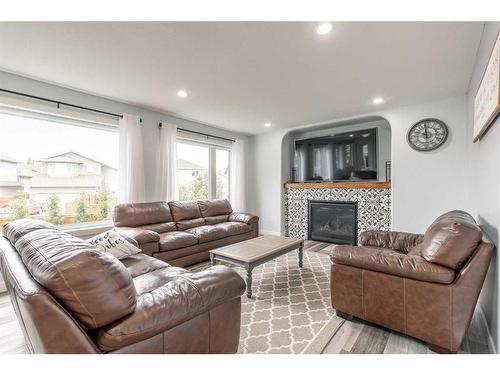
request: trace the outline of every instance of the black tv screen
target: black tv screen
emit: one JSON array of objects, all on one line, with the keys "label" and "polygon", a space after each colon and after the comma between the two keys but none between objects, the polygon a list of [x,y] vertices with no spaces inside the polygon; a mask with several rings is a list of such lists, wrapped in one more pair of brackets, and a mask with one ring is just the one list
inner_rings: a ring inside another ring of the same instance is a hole
[{"label": "black tv screen", "polygon": [[295,141],[295,181],[331,181],[354,180],[377,180],[377,133],[376,129],[363,130]]}]

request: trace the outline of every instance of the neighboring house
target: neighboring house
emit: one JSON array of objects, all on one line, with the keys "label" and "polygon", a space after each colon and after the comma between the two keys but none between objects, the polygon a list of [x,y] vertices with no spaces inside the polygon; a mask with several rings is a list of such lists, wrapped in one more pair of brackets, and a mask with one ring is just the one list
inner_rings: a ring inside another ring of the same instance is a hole
[{"label": "neighboring house", "polygon": [[24,190],[27,194],[28,192],[28,187],[27,182],[33,177],[38,174],[40,174],[40,170],[32,164],[28,163],[23,163],[25,164],[18,164],[17,169],[17,178],[20,183],[24,186]]},{"label": "neighboring house", "polygon": [[200,172],[207,171],[207,168],[192,162],[182,159],[177,159],[177,176],[178,182],[177,180],[178,187],[192,182],[199,176]]},{"label": "neighboring house", "polygon": [[0,204],[4,203],[13,197],[14,197],[23,191],[22,184],[18,181],[17,169],[18,161],[5,155],[0,154]]},{"label": "neighboring house", "polygon": [[38,202],[45,202],[47,198],[50,194],[57,194],[63,204],[62,207],[67,203],[73,203],[82,193],[95,194],[104,183],[107,186],[111,194],[116,194],[117,186],[117,169],[105,164],[77,153],[70,151],[65,153],[52,156],[38,161],[37,166],[41,172],[26,180],[26,186],[31,198]]}]

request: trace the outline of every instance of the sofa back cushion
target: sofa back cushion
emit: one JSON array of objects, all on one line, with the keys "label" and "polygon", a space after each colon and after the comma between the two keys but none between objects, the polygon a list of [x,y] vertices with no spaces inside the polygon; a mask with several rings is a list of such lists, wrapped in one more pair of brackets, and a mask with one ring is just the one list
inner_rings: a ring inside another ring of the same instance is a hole
[{"label": "sofa back cushion", "polygon": [[99,328],[133,312],[136,304],[136,292],[130,274],[120,261],[115,258],[110,254],[102,252],[87,242],[56,229],[39,229],[26,234],[17,241],[15,246],[25,265],[35,280],[48,290],[84,327],[91,329]]},{"label": "sofa back cushion", "polygon": [[2,232],[3,236],[7,238],[13,246],[21,237],[22,237],[26,234],[36,230],[43,229],[48,229],[59,230],[56,226],[48,222],[40,220],[22,219],[13,221],[6,224],[3,228]]},{"label": "sofa back cushion", "polygon": [[166,202],[160,202],[132,203],[116,205],[113,211],[113,217],[114,225],[118,227],[137,227],[145,225],[169,222],[173,221],[169,206]]},{"label": "sofa back cushion", "polygon": [[176,222],[187,220],[202,218],[200,210],[197,201],[175,201],[168,203],[174,220]]},{"label": "sofa back cushion", "polygon": [[430,262],[442,265],[456,270],[461,268],[467,261],[482,240],[482,231],[473,218],[468,213],[461,211],[451,211],[439,217],[430,225],[425,234],[423,241],[420,245],[420,251],[423,258]]},{"label": "sofa back cushion", "polygon": [[204,200],[198,201],[198,205],[200,210],[201,215],[206,218],[207,217],[213,217],[223,215],[228,215],[232,212],[232,208],[229,201],[226,199],[215,199],[213,200]]}]

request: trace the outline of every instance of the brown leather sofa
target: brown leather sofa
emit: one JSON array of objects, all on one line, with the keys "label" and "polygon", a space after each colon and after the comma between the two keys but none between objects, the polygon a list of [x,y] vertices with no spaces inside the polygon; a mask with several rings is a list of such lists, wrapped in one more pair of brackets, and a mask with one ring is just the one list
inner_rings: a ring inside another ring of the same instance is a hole
[{"label": "brown leather sofa", "polygon": [[331,301],[339,316],[349,319],[354,316],[420,339],[427,343],[430,349],[442,353],[454,353],[459,350],[469,325],[492,257],[493,245],[482,241],[482,231],[471,216],[464,211],[451,211],[439,217],[429,226],[424,235],[398,232],[366,231],[360,234],[360,246],[335,246],[331,256]]},{"label": "brown leather sofa", "polygon": [[240,297],[245,288],[245,282],[235,271],[223,266],[215,266],[201,272],[193,273],[181,268],[173,267],[158,259],[142,254],[138,254],[120,261],[111,255],[98,250],[88,243],[61,231],[47,222],[32,220],[21,220],[6,224],[0,239],[0,263],[1,271],[30,353],[233,353],[237,351],[240,331],[241,307]]},{"label": "brown leather sofa", "polygon": [[209,259],[209,250],[253,238],[258,236],[258,228],[259,218],[254,215],[243,213],[234,213],[228,200],[213,200],[174,202],[159,202],[124,204],[117,205],[113,212],[113,219],[116,229],[143,250],[144,253],[167,262],[172,265],[183,267]]}]

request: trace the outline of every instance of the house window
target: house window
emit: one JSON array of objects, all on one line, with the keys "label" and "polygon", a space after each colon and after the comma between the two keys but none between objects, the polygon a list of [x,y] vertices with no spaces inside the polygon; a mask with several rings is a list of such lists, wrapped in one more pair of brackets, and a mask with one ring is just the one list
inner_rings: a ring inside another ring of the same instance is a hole
[{"label": "house window", "polygon": [[230,149],[224,144],[213,144],[204,142],[200,142],[184,137],[180,137],[177,143],[177,185],[179,200],[186,200],[221,199],[225,198],[229,199],[230,173]]},{"label": "house window", "polygon": [[83,121],[79,122],[72,118],[70,123],[61,118],[52,118],[6,113],[0,113],[0,228],[8,221],[27,217],[49,221],[57,225],[72,224],[109,220],[113,208],[117,201],[118,148],[119,144],[118,127],[109,125],[93,124]]}]

